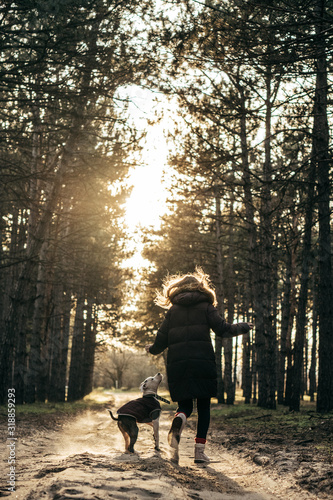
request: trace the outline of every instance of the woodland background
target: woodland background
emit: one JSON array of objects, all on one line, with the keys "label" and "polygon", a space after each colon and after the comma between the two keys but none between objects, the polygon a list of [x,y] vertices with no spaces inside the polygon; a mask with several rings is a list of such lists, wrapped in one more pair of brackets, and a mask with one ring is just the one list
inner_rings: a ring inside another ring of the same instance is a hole
[{"label": "woodland background", "polygon": [[[209,273],[216,288],[220,311],[229,322],[254,321],[255,329],[238,340],[214,340],[219,371],[219,402],[234,403],[237,369],[241,359],[241,385],[245,402],[273,409],[278,402],[298,411],[301,398],[308,393],[321,413],[333,410],[333,318],[331,217],[332,207],[332,164],[331,160],[333,12],[333,0],[227,0],[223,1],[85,0],[5,0],[0,7],[1,72],[0,203],[0,307],[1,339],[0,366],[0,403],[7,401],[7,388],[15,387],[17,403],[40,401],[74,401],[91,392],[96,359],[95,383],[100,383],[99,373],[106,358],[112,383],[122,385],[121,370],[129,349],[140,349],[153,338],[164,314],[153,303],[154,294],[167,273],[191,272],[197,264]],[[170,144],[168,209],[159,229],[142,229],[143,255],[150,263],[138,276],[124,264],[129,255],[124,209],[130,190],[127,182],[130,169],[141,162],[140,132],[130,125],[128,104],[119,91],[130,86],[148,89],[179,103],[168,139]],[[147,356],[139,365],[149,364]]]}]

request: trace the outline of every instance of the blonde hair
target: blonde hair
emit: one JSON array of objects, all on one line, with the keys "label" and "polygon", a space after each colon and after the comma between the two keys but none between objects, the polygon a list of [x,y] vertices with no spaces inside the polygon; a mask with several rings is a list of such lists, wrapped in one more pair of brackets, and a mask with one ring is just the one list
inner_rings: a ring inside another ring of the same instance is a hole
[{"label": "blonde hair", "polygon": [[182,292],[191,291],[198,291],[203,292],[211,303],[215,306],[217,305],[216,294],[208,276],[200,267],[196,267],[195,272],[182,275],[177,275],[167,276],[164,280],[162,287],[163,287],[163,291],[156,294],[155,304],[163,308],[167,309],[171,307],[173,297]]}]

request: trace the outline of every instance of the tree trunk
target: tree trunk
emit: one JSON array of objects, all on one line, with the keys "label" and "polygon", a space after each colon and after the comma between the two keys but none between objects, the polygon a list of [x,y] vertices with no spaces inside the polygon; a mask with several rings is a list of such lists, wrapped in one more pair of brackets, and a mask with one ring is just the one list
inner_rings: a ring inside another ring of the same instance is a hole
[{"label": "tree trunk", "polygon": [[95,314],[93,308],[93,301],[91,298],[88,302],[87,312],[87,316],[85,332],[84,353],[82,385],[82,397],[83,397],[91,392],[93,387],[93,372],[94,366],[96,331],[96,327]]},{"label": "tree trunk", "polygon": [[84,305],[85,299],[83,293],[79,293],[77,297],[75,320],[73,334],[71,352],[71,356],[69,376],[67,401],[74,401],[81,398],[83,366],[84,329]]},{"label": "tree trunk", "polygon": [[328,89],[325,33],[328,25],[324,22],[326,0],[315,0],[315,13],[318,21],[316,25],[316,43],[317,47],[316,70],[316,85],[314,109],[313,137],[315,156],[317,163],[319,234],[319,297],[318,302],[319,324],[319,362],[317,412],[330,412],[333,408],[333,337],[332,333],[333,327],[333,303],[331,249],[330,208],[330,172],[331,160],[329,140],[329,132],[327,114],[327,95]]},{"label": "tree trunk", "polygon": [[276,338],[272,323],[272,273],[273,269],[272,260],[272,250],[273,246],[272,229],[272,212],[271,189],[272,176],[271,153],[271,111],[272,107],[271,96],[271,67],[268,65],[266,69],[266,99],[265,103],[266,107],[265,126],[265,159],[263,169],[263,179],[264,183],[262,193],[261,218],[261,252],[262,256],[261,261],[262,268],[261,277],[261,286],[260,297],[261,305],[260,309],[256,312],[260,319],[257,330],[258,374],[258,405],[265,408],[276,409],[276,403],[275,395],[276,387]]},{"label": "tree trunk", "polygon": [[[215,225],[216,231],[216,262],[218,279],[217,280],[216,287],[218,306],[219,313],[224,317],[224,302],[223,279],[223,268],[221,242],[221,216],[220,195],[216,186],[216,194],[215,198],[216,208],[216,221]],[[217,398],[219,403],[224,403],[224,383],[222,375],[222,347],[223,343],[222,338],[215,336],[215,355],[217,371]]]},{"label": "tree trunk", "polygon": [[34,303],[34,307],[30,345],[29,360],[29,365],[27,377],[26,400],[27,403],[34,403],[36,399],[36,392],[38,383],[38,379],[42,376],[41,371],[41,341],[44,336],[41,332],[45,331],[46,319],[46,299],[45,295],[46,285],[46,265],[49,243],[47,237],[43,244],[40,253],[40,261],[38,267],[36,290],[36,297]]},{"label": "tree trunk", "polygon": [[[272,334],[275,341],[274,357],[275,371],[275,378],[274,391],[277,392],[277,380],[278,358],[278,340],[277,342],[278,335],[278,316],[279,312],[278,307],[278,288],[279,284],[278,267],[277,252],[275,252],[273,256],[273,272],[272,277],[273,281],[272,288]],[[275,238],[275,247],[278,248],[277,235]]]},{"label": "tree trunk", "polygon": [[233,378],[233,402],[234,404],[236,394],[237,384],[237,371],[238,353],[238,338],[236,338],[235,341],[235,350],[234,359]]},{"label": "tree trunk", "polygon": [[[13,340],[14,354],[13,380],[12,384],[15,388],[16,404],[23,404],[25,399],[24,398],[27,368],[27,330],[29,322],[29,314],[31,299],[34,294],[34,289],[33,287],[35,266],[34,265],[30,279],[26,281],[23,293],[20,300],[16,304],[16,308],[15,313],[17,317],[16,322],[15,336]],[[26,213],[22,209],[21,216],[21,222],[19,226],[18,249],[18,254],[23,256],[24,250],[24,246],[27,241],[27,248],[30,239],[26,240],[26,225],[25,221],[26,217]]]},{"label": "tree trunk", "polygon": [[253,386],[252,388],[253,394],[252,401],[253,403],[257,403],[258,397],[258,376],[257,361],[257,357],[256,340],[251,344],[255,347],[252,348],[252,382]]},{"label": "tree trunk", "polygon": [[[40,338],[45,310],[44,294],[45,290],[45,266],[48,247],[48,242],[46,239],[42,245],[39,258],[39,262],[37,266],[37,277],[36,288],[30,345],[29,360],[25,400],[28,404],[36,401],[36,393],[37,381],[40,370]],[[41,133],[40,110],[39,106],[35,104],[32,111],[33,117],[32,154],[31,171],[29,192],[30,202],[30,209],[28,223],[28,236],[27,253],[30,253],[30,246],[33,240],[33,235],[38,222],[39,193],[38,184],[38,176],[41,170],[40,159],[41,155],[40,150]]]},{"label": "tree trunk", "polygon": [[65,401],[67,396],[66,391],[67,379],[68,359],[68,355],[70,332],[71,308],[72,306],[71,295],[68,289],[63,297],[62,332],[61,352],[60,363],[60,371],[59,382],[60,386],[59,397],[59,401]]},{"label": "tree trunk", "polygon": [[[0,273],[0,332],[4,331],[3,330],[3,314],[5,306],[4,304],[5,290],[5,282],[6,274],[3,269]],[[0,261],[1,263],[5,261],[5,255],[4,246],[5,236],[4,238],[6,228],[7,226],[3,218],[2,210],[0,210]],[[2,190],[0,187],[0,201],[2,194]],[[1,340],[1,333],[0,335],[0,342]]]},{"label": "tree trunk", "polygon": [[[27,330],[29,322],[29,302],[36,297],[34,281],[31,277],[37,273],[37,260],[32,251],[34,236],[34,232],[38,222],[38,213],[39,199],[37,173],[40,168],[40,125],[39,108],[36,104],[33,108],[32,160],[31,163],[31,170],[29,182],[29,212],[27,228],[26,249],[26,254],[30,256],[32,268],[30,272],[30,277],[26,284],[24,293],[22,295],[23,301],[20,305],[20,310],[15,311],[18,317],[18,323],[17,338],[15,342],[15,368],[14,373],[16,394],[17,402],[34,402],[35,398],[35,387],[34,383],[30,388],[31,378],[32,370],[36,369],[35,359],[32,359],[32,368],[30,361],[27,367],[27,349],[26,342]],[[35,351],[32,352],[34,357]]]},{"label": "tree trunk", "polygon": [[223,371],[222,370],[222,352],[223,354],[222,347],[223,347],[222,342],[222,338],[217,336],[215,336],[215,355],[217,374],[217,397],[218,403],[223,403],[225,402],[224,395],[224,381],[222,375]]},{"label": "tree trunk", "polygon": [[[52,295],[53,289],[52,283],[54,282],[54,266],[46,266],[46,275],[45,273],[46,285],[44,291],[45,296],[44,299],[44,317],[42,321],[40,332],[40,365],[37,382],[37,400],[44,403],[48,396],[48,392],[50,371],[50,361],[51,357],[50,348],[52,331],[51,333],[51,319],[53,311]],[[48,259],[52,261],[52,257]]]},{"label": "tree trunk", "polygon": [[278,391],[277,395],[278,399],[278,404],[284,404],[285,384],[286,363],[287,349],[287,340],[291,306],[290,301],[291,290],[292,260],[291,249],[287,249],[286,272],[284,284],[284,289],[282,303],[281,333],[280,338],[280,346],[278,370]]},{"label": "tree trunk", "polygon": [[226,399],[226,403],[231,406],[234,402],[234,390],[232,378],[232,366],[233,344],[233,338],[223,339],[224,355],[225,364],[224,369],[224,377],[225,391],[227,396]]},{"label": "tree trunk", "polygon": [[308,395],[308,377],[307,379],[308,371],[308,358],[309,352],[308,354],[309,348],[308,350],[309,344],[308,339],[309,338],[305,337],[304,344],[304,359],[302,375],[301,395],[300,396],[301,400],[304,400],[304,395]]},{"label": "tree trunk", "polygon": [[69,210],[70,204],[68,197],[64,196],[62,205],[62,209],[57,218],[54,232],[55,236],[54,251],[54,255],[51,262],[58,262],[54,275],[53,298],[54,305],[53,316],[53,329],[51,343],[50,378],[49,387],[49,399],[55,401],[66,401],[66,390],[69,340],[70,328],[71,300],[71,295],[68,289],[68,279],[66,274],[66,270],[69,266],[69,256],[59,250],[59,242],[67,239],[69,231],[69,226],[64,215]]},{"label": "tree trunk", "polygon": [[53,287],[53,314],[51,319],[52,331],[50,350],[51,355],[50,362],[50,375],[48,395],[48,400],[52,402],[61,401],[61,393],[64,393],[64,386],[62,389],[61,385],[63,378],[61,371],[62,365],[61,361],[62,351],[62,325],[63,287],[62,283],[57,282]]},{"label": "tree trunk", "polygon": [[252,376],[250,366],[251,346],[250,348],[251,343],[250,338],[250,332],[243,335],[242,343],[243,347],[242,365],[243,367],[243,396],[245,399],[245,404],[250,404],[251,400],[252,388]]},{"label": "tree trunk", "polygon": [[[19,270],[19,266],[14,264],[7,268],[4,280],[5,285],[4,287],[3,310],[1,310],[3,328],[2,326],[0,333],[1,343],[2,350],[6,350],[8,369],[8,385],[13,388],[13,376],[14,354],[14,344],[8,345],[6,347],[5,338],[5,331],[6,317],[12,306],[11,301],[14,294],[15,284],[17,281]],[[18,229],[19,210],[14,207],[13,209],[10,236],[9,258],[11,262],[15,263],[15,260],[19,260]]]},{"label": "tree trunk", "polygon": [[[240,105],[241,109],[240,116],[240,135],[241,151],[242,175],[244,194],[245,212],[246,216],[245,218],[247,234],[250,267],[249,265],[248,288],[248,302],[254,306],[256,317],[259,307],[258,302],[259,298],[258,294],[259,288],[259,274],[257,240],[257,231],[254,219],[254,207],[251,186],[251,177],[249,165],[249,155],[247,141],[247,118],[246,101],[243,87],[239,85],[238,89],[240,97]],[[254,346],[251,350],[251,337],[250,333],[243,336],[243,367],[245,383],[244,393],[245,403],[250,403],[252,391],[252,375],[253,377],[254,400],[256,401],[257,374],[256,369],[256,352]],[[250,367],[250,360],[252,350],[252,373]],[[255,337],[255,333],[252,336],[252,347]],[[257,327],[257,319],[256,321],[256,329]]]},{"label": "tree trunk", "polygon": [[[227,280],[228,318],[229,323],[234,323],[235,301],[235,294],[234,285],[235,281],[233,261],[234,258],[233,253],[233,210],[233,200],[231,200],[230,205],[228,240],[229,249],[228,247],[227,274]],[[224,339],[224,350],[225,366],[224,375],[225,391],[227,395],[226,402],[229,405],[234,404],[235,394],[235,387],[233,382],[232,371],[233,349],[233,338],[228,339]]]},{"label": "tree trunk", "polygon": [[13,381],[12,386],[15,387],[15,400],[17,404],[23,404],[25,401],[25,383],[27,368],[27,351],[26,338],[27,334],[26,330],[28,315],[27,317],[28,307],[27,303],[28,299],[27,296],[17,308],[18,319],[17,323],[16,338],[14,348],[14,360]]},{"label": "tree trunk", "polygon": [[311,360],[309,372],[309,391],[310,401],[314,402],[314,396],[317,389],[316,378],[317,354],[317,325],[318,321],[317,304],[317,285],[314,281],[313,286],[313,300],[312,323],[312,339],[311,356]]},{"label": "tree trunk", "polygon": [[310,172],[308,184],[307,204],[306,208],[302,259],[301,282],[298,303],[296,322],[296,331],[294,349],[294,360],[291,397],[290,400],[290,410],[300,411],[300,400],[302,385],[304,343],[306,324],[306,310],[308,295],[309,270],[311,247],[312,219],[313,211],[315,176],[315,163],[312,159],[310,166]]}]

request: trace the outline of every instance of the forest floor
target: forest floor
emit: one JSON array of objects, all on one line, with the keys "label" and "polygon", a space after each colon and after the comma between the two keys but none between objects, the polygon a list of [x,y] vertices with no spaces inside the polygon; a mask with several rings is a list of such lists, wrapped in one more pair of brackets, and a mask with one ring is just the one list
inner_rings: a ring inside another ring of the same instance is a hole
[{"label": "forest floor", "polygon": [[[142,499],[263,500],[280,499],[297,500],[332,499],[333,489],[332,450],[326,446],[332,435],[332,418],[327,418],[314,424],[316,431],[312,436],[308,431],[304,436],[287,422],[273,429],[269,422],[271,417],[269,412],[259,415],[233,409],[221,419],[219,406],[213,404],[212,419],[206,450],[212,461],[209,465],[197,465],[193,463],[195,415],[189,419],[189,425],[185,428],[181,442],[179,465],[173,465],[168,458],[167,434],[173,413],[164,403],[160,428],[161,452],[154,452],[152,430],[148,425],[141,425],[135,455],[125,455],[123,438],[115,422],[111,420],[105,407],[110,406],[116,409],[125,402],[140,395],[136,393],[109,392],[107,401],[101,406],[94,406],[71,415],[57,409],[50,413],[18,413],[16,422],[15,461],[15,491],[10,493],[7,482],[9,475],[7,436],[7,421],[3,410],[0,421],[1,449],[1,477],[0,496],[21,500],[51,499],[56,500]],[[244,433],[244,421],[248,427]]]}]

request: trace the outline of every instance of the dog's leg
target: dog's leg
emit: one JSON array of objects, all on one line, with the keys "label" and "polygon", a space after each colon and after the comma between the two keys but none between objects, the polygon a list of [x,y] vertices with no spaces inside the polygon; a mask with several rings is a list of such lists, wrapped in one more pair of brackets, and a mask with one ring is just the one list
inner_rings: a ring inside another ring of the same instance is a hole
[{"label": "dog's leg", "polygon": [[118,424],[122,423],[120,427],[119,427],[123,434],[125,439],[125,444],[126,452],[134,453],[134,445],[137,440],[139,430],[134,417],[123,416],[120,422],[120,418]]},{"label": "dog's leg", "polygon": [[159,418],[158,418],[154,420],[153,419],[152,425],[153,423],[153,432],[155,443],[155,449],[156,451],[160,451],[159,444]]},{"label": "dog's leg", "polygon": [[137,425],[136,422],[133,422],[133,426],[132,424],[131,427],[129,435],[130,439],[129,450],[131,453],[134,453],[134,446],[137,440],[139,430]]},{"label": "dog's leg", "polygon": [[129,453],[130,452],[129,448],[130,444],[130,439],[128,433],[123,425],[123,424],[119,419],[118,424],[118,426],[123,435],[125,442],[125,453]]}]

